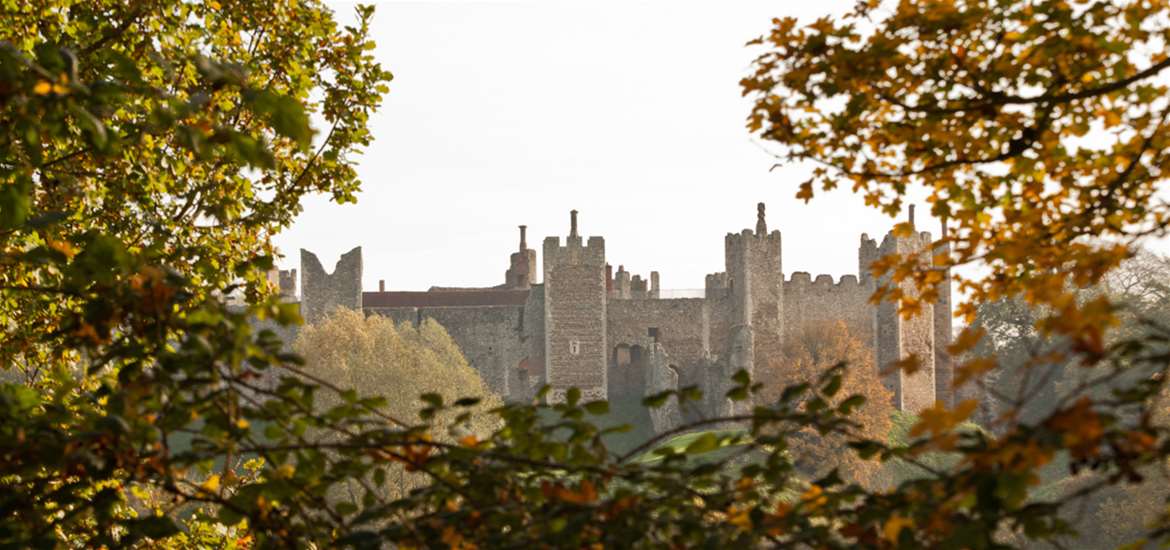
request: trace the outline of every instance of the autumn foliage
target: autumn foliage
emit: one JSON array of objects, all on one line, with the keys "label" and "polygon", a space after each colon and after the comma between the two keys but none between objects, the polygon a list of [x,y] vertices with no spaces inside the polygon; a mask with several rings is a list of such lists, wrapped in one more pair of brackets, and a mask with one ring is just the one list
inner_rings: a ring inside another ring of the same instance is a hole
[{"label": "autumn foliage", "polygon": [[857,425],[847,433],[820,434],[810,427],[788,442],[796,464],[804,476],[812,478],[824,475],[834,468],[839,468],[842,476],[862,483],[875,483],[882,465],[881,461],[862,459],[846,445],[847,441],[858,438],[885,441],[890,433],[893,394],[883,383],[873,359],[872,347],[853,336],[843,322],[812,322],[790,336],[779,353],[767,354],[766,363],[756,371],[756,378],[766,385],[755,397],[757,403],[764,404],[777,401],[786,385],[803,382],[813,382],[835,365],[845,365],[839,396],[830,402],[836,406],[849,399],[863,400],[850,419]]},{"label": "autumn foliage", "polygon": [[[754,405],[733,417],[692,419],[686,447],[665,445],[669,432],[618,453],[606,446],[606,436],[623,428],[597,426],[609,406],[569,389],[563,401],[502,404],[424,392],[417,414],[401,417],[403,400],[365,369],[377,346],[408,342],[402,373],[428,362],[458,366],[439,382],[471,380],[432,326],[409,330],[356,316],[305,333],[354,344],[345,350],[313,347],[308,365],[260,323],[297,324],[297,308],[270,296],[263,275],[273,265],[271,236],[290,224],[307,192],[354,199],[356,154],[372,139],[366,125],[390,78],[370,54],[370,8],[359,6],[355,26],[341,27],[318,1],[277,2],[263,10],[238,1],[7,2],[0,31],[0,367],[0,547],[148,547],[202,544],[230,547],[650,547],[985,548],[1089,541],[1074,512],[1090,498],[1164,507],[1161,495],[1124,498],[1170,455],[1165,406],[1170,329],[1155,316],[1141,316],[1139,330],[1118,330],[1124,317],[1110,294],[1085,294],[1170,223],[1161,193],[1168,164],[1165,68],[1170,9],[1161,1],[866,1],[844,17],[810,22],[780,19],[753,45],[759,57],[741,85],[752,102],[747,126],[785,162],[811,162],[814,177],[795,192],[802,199],[844,183],[871,205],[895,213],[909,192],[922,192],[949,230],[931,263],[896,256],[875,268],[919,291],[877,295],[900,300],[906,313],[935,296],[949,269],[966,300],[959,312],[970,322],[989,304],[1018,299],[1034,315],[1033,330],[1060,346],[1017,362],[1021,379],[1054,362],[1082,372],[1033,417],[998,409],[982,429],[968,429],[979,408],[969,399],[925,409],[897,442],[862,429],[880,401],[855,346],[842,336],[791,354],[764,383],[740,370],[724,397]],[[867,487],[841,470],[798,463],[823,449],[804,446],[813,433],[861,459],[914,468],[890,490]],[[993,391],[1002,357],[979,352],[991,332],[973,327],[950,346],[961,382]],[[1168,539],[1166,514],[1151,513],[1124,535],[1137,543]],[[646,397],[647,406],[703,399],[693,387]],[[391,491],[397,467],[422,481]],[[1072,480],[1056,489],[1045,481],[1056,468]],[[313,373],[312,364],[336,370],[336,383]],[[245,296],[242,310],[223,304],[230,294]],[[830,364],[834,354],[861,365]],[[477,429],[486,407],[494,419]]]}]

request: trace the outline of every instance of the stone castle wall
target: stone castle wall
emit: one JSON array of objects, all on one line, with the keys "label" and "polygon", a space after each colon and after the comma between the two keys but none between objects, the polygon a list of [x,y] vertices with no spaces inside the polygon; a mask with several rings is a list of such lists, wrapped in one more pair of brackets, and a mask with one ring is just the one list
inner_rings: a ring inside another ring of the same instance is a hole
[{"label": "stone castle wall", "polygon": [[514,392],[511,381],[521,361],[528,356],[527,343],[523,337],[526,319],[524,306],[471,306],[467,307],[405,307],[399,308],[373,307],[364,309],[368,313],[388,316],[398,322],[408,322],[416,326],[426,319],[433,319],[443,326],[459,346],[470,366],[478,371],[490,389],[497,394],[507,396]]},{"label": "stone castle wall", "polygon": [[648,299],[610,300],[607,305],[607,342],[611,349],[620,344],[635,345],[650,337],[649,328],[657,329],[658,341],[669,352],[671,359],[684,364],[691,364],[700,361],[708,348],[708,331],[705,299],[700,298],[683,299]]},{"label": "stone castle wall", "polygon": [[831,275],[817,275],[814,280],[807,272],[795,272],[784,284],[784,339],[799,337],[805,328],[818,323],[844,321],[851,335],[863,342],[873,342],[874,334],[874,306],[868,302],[875,289],[869,284],[862,284],[855,275],[844,275],[835,283]]},{"label": "stone castle wall", "polygon": [[[334,307],[354,308],[416,324],[429,317],[443,325],[492,389],[511,401],[531,399],[537,386],[551,384],[550,400],[557,401],[569,387],[581,388],[584,399],[602,399],[613,393],[641,392],[647,380],[701,386],[709,396],[704,414],[715,414],[729,406],[721,397],[731,373],[741,368],[750,370],[811,324],[841,320],[858,339],[874,343],[875,361],[899,408],[915,411],[950,397],[951,371],[944,347],[950,339],[950,287],[943,288],[937,308],[929,304],[915,317],[902,318],[892,303],[869,304],[873,290],[889,279],[875,279],[868,270],[873,261],[887,254],[912,254],[927,262],[936,250],[929,233],[915,233],[907,237],[886,236],[881,245],[863,234],[858,250],[859,276],[845,275],[835,282],[831,276],[796,272],[786,281],[782,269],[780,232],[768,231],[760,204],[756,229],[726,234],[724,271],[706,276],[705,297],[660,299],[658,272],[643,280],[619,267],[616,276],[606,261],[604,239],[592,236],[586,242],[578,235],[575,210],[568,238],[549,237],[543,241],[543,284],[535,281],[535,251],[527,249],[523,225],[518,252],[512,253],[503,286],[471,288],[433,288],[426,292],[362,292],[360,247],[342,256],[332,274],[325,273],[315,255],[302,250],[302,312],[308,322],[315,322]],[[668,372],[644,373],[647,362],[629,357],[653,348]],[[922,369],[911,375],[889,368],[912,353],[922,361]]]},{"label": "stone castle wall", "polygon": [[545,290],[543,284],[533,284],[525,307],[525,320],[524,343],[528,351],[523,367],[523,372],[517,372],[518,382],[524,382],[515,386],[512,398],[518,401],[531,399],[540,385],[547,379],[546,367],[547,363],[545,355],[546,335],[544,323],[545,307]]}]

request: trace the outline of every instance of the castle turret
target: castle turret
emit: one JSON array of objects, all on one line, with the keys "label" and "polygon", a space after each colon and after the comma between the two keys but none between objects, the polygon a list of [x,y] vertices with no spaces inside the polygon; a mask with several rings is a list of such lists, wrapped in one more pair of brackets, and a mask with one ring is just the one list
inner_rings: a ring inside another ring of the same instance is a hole
[{"label": "castle turret", "polygon": [[281,298],[287,300],[294,300],[296,297],[296,289],[297,269],[290,270],[280,270],[278,275],[279,279],[278,287]]},{"label": "castle turret", "polygon": [[571,211],[571,230],[563,247],[558,237],[548,237],[543,242],[546,381],[552,388],[548,400],[555,402],[563,400],[566,391],[572,387],[580,388],[585,401],[605,399],[607,395],[607,357],[606,331],[607,285],[604,240],[600,237],[590,237],[584,246],[577,227],[577,210]]},{"label": "castle turret", "polygon": [[933,253],[939,259],[933,263],[936,267],[943,263],[944,275],[938,289],[938,299],[933,307],[934,321],[936,399],[949,407],[954,405],[954,364],[946,348],[952,340],[953,332],[953,317],[951,297],[951,272],[942,260],[948,259],[951,251],[946,218],[941,219],[941,240],[934,248]]},{"label": "castle turret", "polygon": [[[934,404],[936,394],[935,315],[933,303],[922,303],[920,311],[908,317],[900,313],[897,301],[885,299],[877,306],[875,314],[875,349],[878,368],[884,383],[894,394],[894,404],[898,409],[917,412]],[[933,246],[930,233],[913,231],[907,236],[899,236],[892,232],[888,233],[878,249],[878,258],[893,254],[915,258],[924,264],[931,261]],[[914,373],[908,373],[896,367],[897,363],[912,356],[916,357],[919,367]],[[908,280],[898,283],[898,288],[909,297],[919,293],[913,281]],[[875,281],[876,287],[887,287],[893,284],[890,272]],[[909,221],[913,229],[913,207],[911,207]]]},{"label": "castle turret", "polygon": [[532,284],[536,283],[536,254],[535,250],[527,248],[526,235],[526,225],[519,225],[520,234],[519,251],[510,255],[510,268],[506,271],[504,287],[522,289],[530,288]]},{"label": "castle turret", "polygon": [[869,238],[868,234],[864,233],[861,235],[858,256],[858,278],[862,285],[871,285],[874,279],[871,268],[872,264],[877,260],[879,256],[878,243],[873,239]]},{"label": "castle turret", "polygon": [[311,324],[319,321],[338,307],[360,311],[362,307],[362,262],[361,247],[356,247],[340,257],[332,273],[327,273],[315,254],[301,248],[301,315],[306,323]]},{"label": "castle turret", "polygon": [[659,274],[656,270],[651,272],[649,278],[645,279],[639,275],[633,275],[625,269],[624,265],[619,265],[616,274],[612,272],[612,266],[606,265],[606,278],[608,298],[612,300],[647,299],[656,299],[660,298],[659,279]]},{"label": "castle turret", "polygon": [[758,203],[756,232],[746,229],[738,234],[728,234],[725,239],[725,262],[727,281],[732,299],[732,315],[730,321],[733,326],[741,325],[753,327],[754,339],[753,359],[757,362],[764,359],[757,352],[778,352],[783,332],[783,279],[781,255],[781,235],[779,231],[767,232],[764,203]]}]

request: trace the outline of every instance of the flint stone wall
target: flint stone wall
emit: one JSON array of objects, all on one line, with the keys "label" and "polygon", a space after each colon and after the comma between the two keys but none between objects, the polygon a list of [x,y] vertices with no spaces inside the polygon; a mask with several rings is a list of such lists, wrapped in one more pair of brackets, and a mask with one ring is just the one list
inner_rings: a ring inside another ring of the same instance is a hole
[{"label": "flint stone wall", "polygon": [[581,391],[584,401],[605,399],[607,395],[607,362],[609,350],[606,344],[606,288],[604,242],[600,237],[591,237],[587,245],[582,246],[580,237],[569,236],[565,247],[560,246],[559,238],[551,237],[544,240],[545,308],[544,322],[546,344],[545,348],[547,383],[552,386],[549,399],[554,402],[562,400],[568,388],[576,387]]},{"label": "flint stone wall", "polygon": [[874,308],[868,301],[874,290],[871,284],[862,284],[855,275],[845,275],[835,284],[831,275],[818,275],[814,281],[809,274],[804,272],[795,272],[784,284],[784,316],[785,338],[798,338],[807,326],[818,323],[844,321],[851,335],[863,342],[873,342]]},{"label": "flint stone wall", "polygon": [[408,322],[416,326],[427,318],[437,321],[449,334],[459,347],[471,367],[477,370],[491,390],[501,396],[510,396],[513,390],[514,371],[528,354],[527,342],[523,336],[525,329],[525,311],[523,306],[468,306],[464,307],[372,307],[366,309],[367,313],[387,316],[399,323]]},{"label": "flint stone wall", "polygon": [[[934,404],[936,387],[935,376],[935,317],[932,304],[924,304],[921,311],[909,319],[902,317],[894,303],[884,301],[878,306],[875,318],[875,344],[878,368],[886,385],[894,394],[894,403],[899,409],[916,413]],[[891,234],[884,239],[879,249],[880,256],[896,253],[904,255],[918,254],[920,262],[930,261],[931,239],[929,233],[917,233],[905,238],[896,238]],[[895,367],[896,362],[912,355],[920,362],[916,372],[909,374]],[[912,296],[916,290],[912,281],[905,281],[901,283],[902,291]],[[892,284],[888,274],[875,283],[880,286]]]},{"label": "flint stone wall", "polygon": [[691,364],[700,360],[708,347],[708,328],[706,320],[704,299],[698,298],[680,299],[648,299],[610,300],[607,305],[607,341],[611,348],[623,343],[632,345],[646,340],[650,328],[658,328],[658,341],[676,363]]},{"label": "flint stone wall", "polygon": [[317,255],[301,248],[301,314],[307,325],[318,322],[338,307],[355,310],[362,310],[362,264],[361,247],[356,247],[340,257],[332,273],[326,273]]}]

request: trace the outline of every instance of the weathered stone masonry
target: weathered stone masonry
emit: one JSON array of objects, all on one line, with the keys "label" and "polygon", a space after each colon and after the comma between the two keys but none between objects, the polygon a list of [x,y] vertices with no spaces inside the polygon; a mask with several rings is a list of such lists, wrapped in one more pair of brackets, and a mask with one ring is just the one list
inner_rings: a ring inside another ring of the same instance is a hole
[{"label": "weathered stone masonry", "polygon": [[[740,369],[753,370],[759,349],[769,349],[796,335],[810,323],[841,320],[859,337],[872,342],[877,364],[900,409],[918,411],[938,400],[951,402],[952,365],[944,350],[951,331],[950,288],[940,289],[940,300],[912,318],[903,318],[892,303],[875,306],[868,301],[876,288],[890,281],[873,279],[868,268],[876,259],[891,253],[918,255],[925,263],[938,251],[928,232],[898,238],[890,233],[879,243],[862,234],[858,254],[858,273],[840,277],[795,272],[786,280],[781,265],[781,232],[767,230],[764,205],[758,205],[756,228],[726,235],[724,271],[707,275],[703,298],[661,298],[659,274],[632,275],[619,265],[616,275],[606,259],[604,238],[579,236],[576,211],[572,211],[569,235],[563,240],[552,236],[543,240],[543,283],[537,283],[536,252],[527,248],[526,226],[520,226],[520,250],[511,254],[502,285],[479,288],[432,288],[426,292],[361,291],[361,256],[359,247],[342,256],[332,274],[325,273],[314,254],[301,250],[301,305],[306,322],[314,322],[338,306],[414,323],[433,317],[445,327],[492,389],[511,401],[530,399],[538,386],[550,384],[552,400],[561,399],[569,387],[578,387],[587,400],[616,395],[641,395],[674,385],[699,384],[709,397],[702,414],[735,412],[733,404],[722,399],[731,374]],[[913,376],[886,367],[914,353],[922,366]],[[687,412],[669,408],[653,417],[657,429],[665,429]],[[282,272],[278,278],[283,294],[296,273]]]}]

